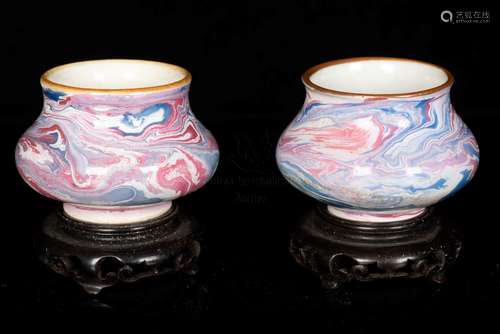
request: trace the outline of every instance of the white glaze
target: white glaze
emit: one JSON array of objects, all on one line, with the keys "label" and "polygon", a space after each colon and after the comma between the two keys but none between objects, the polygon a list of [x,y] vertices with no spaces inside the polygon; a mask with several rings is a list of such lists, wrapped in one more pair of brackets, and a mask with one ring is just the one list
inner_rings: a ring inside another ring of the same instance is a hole
[{"label": "white glaze", "polygon": [[152,61],[121,59],[103,60],[85,61],[57,67],[47,73],[46,78],[50,81],[62,85],[87,89],[132,89],[165,85],[179,81],[185,78],[188,74],[182,69],[173,65]]},{"label": "white glaze", "polygon": [[309,78],[313,83],[324,88],[344,92],[362,94],[404,94],[433,88],[445,83],[448,78],[445,72],[437,66],[417,62],[390,60],[361,60],[361,61],[342,63],[329,66],[320,69]]},{"label": "white glaze", "polygon": [[172,206],[172,202],[170,201],[151,205],[130,206],[119,208],[121,207],[83,205],[68,203],[63,203],[64,212],[70,217],[87,223],[104,224],[127,224],[141,222],[156,218],[168,212]]}]

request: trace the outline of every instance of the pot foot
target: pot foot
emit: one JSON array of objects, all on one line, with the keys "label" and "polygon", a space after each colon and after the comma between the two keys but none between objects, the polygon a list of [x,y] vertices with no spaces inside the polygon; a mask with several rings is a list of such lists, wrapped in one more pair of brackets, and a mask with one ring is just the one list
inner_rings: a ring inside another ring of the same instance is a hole
[{"label": "pot foot", "polygon": [[156,218],[163,215],[169,211],[172,206],[172,201],[155,204],[132,206],[104,206],[86,205],[67,203],[63,204],[64,213],[69,217],[76,220],[89,223],[100,224],[129,224],[142,222]]},{"label": "pot foot", "polygon": [[394,222],[408,220],[417,217],[421,215],[425,212],[426,208],[420,208],[403,210],[385,211],[375,211],[359,210],[339,208],[331,206],[328,206],[328,212],[332,215],[342,219],[353,221],[368,222],[372,222],[376,223],[383,222]]}]

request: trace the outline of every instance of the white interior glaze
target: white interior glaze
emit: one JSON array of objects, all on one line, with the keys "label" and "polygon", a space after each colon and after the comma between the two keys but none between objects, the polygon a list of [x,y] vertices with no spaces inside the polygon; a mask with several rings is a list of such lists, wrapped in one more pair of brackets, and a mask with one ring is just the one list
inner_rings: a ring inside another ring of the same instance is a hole
[{"label": "white interior glaze", "polygon": [[186,71],[179,67],[159,62],[135,60],[117,59],[111,59],[109,60],[100,60],[79,62],[61,66],[49,71],[46,77],[49,81],[67,86],[91,89],[128,89],[152,87],[170,84],[181,80],[187,76]]},{"label": "white interior glaze", "polygon": [[430,89],[444,84],[448,79],[446,72],[436,66],[418,62],[399,60],[387,60],[357,60],[350,62],[331,65],[320,69],[310,76],[310,81],[315,84],[321,87],[332,90],[350,93],[360,94],[364,93],[369,94],[405,94]]}]

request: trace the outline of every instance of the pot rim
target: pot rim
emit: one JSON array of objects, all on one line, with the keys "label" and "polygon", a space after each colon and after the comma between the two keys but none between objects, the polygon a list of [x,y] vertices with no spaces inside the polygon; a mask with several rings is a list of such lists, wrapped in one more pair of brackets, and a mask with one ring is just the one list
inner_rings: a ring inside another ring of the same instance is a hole
[{"label": "pot rim", "polygon": [[[375,56],[369,56],[367,57],[354,57],[328,61],[314,66],[308,69],[302,76],[302,80],[306,87],[313,88],[321,92],[334,95],[351,96],[385,97],[411,97],[431,94],[442,90],[451,86],[454,82],[454,76],[445,68],[435,64],[419,60],[407,58]],[[337,90],[326,88],[311,81],[311,76],[321,69],[335,65],[363,61],[370,61],[373,60],[400,61],[419,63],[418,64],[431,66],[440,70],[446,74],[447,79],[444,83],[428,89],[414,91],[401,93],[361,93]]]},{"label": "pot rim", "polygon": [[[134,59],[111,58],[109,59],[98,59],[73,62],[57,66],[51,68],[42,74],[40,80],[42,87],[52,89],[58,91],[80,93],[107,93],[120,94],[141,93],[156,92],[172,88],[180,87],[189,84],[192,79],[191,73],[183,67],[176,65],[164,62],[150,60]],[[58,83],[49,79],[50,75],[55,72],[75,65],[89,63],[115,62],[117,61],[121,62],[140,63],[147,63],[165,66],[171,69],[175,69],[184,74],[183,78],[166,84],[160,85],[142,87],[132,88],[102,88],[82,87]]]}]

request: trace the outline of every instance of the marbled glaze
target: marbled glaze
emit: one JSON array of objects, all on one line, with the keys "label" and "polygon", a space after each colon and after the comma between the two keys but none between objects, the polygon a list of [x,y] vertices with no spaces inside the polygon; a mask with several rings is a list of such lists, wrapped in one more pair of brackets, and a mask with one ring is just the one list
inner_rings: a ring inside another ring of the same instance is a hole
[{"label": "marbled glaze", "polygon": [[282,135],[277,146],[277,163],[282,173],[289,182],[303,192],[335,208],[344,209],[347,215],[351,210],[386,211],[398,214],[399,209],[412,212],[419,208],[425,208],[454,193],[471,180],[478,166],[479,152],[475,138],[454,110],[450,102],[449,87],[427,95],[411,97],[384,97],[346,96],[325,93],[306,86],[307,94],[304,106]]},{"label": "marbled glaze", "polygon": [[215,172],[219,155],[217,144],[213,136],[195,117],[190,108],[188,97],[189,83],[183,86],[152,92],[135,92],[128,94],[71,92],[57,91],[44,87],[44,102],[43,111],[36,121],[24,134],[19,141],[16,150],[16,161],[19,172],[28,184],[43,195],[65,202],[91,205],[114,206],[127,206],[148,204],[172,200],[196,190],[205,184]]}]

